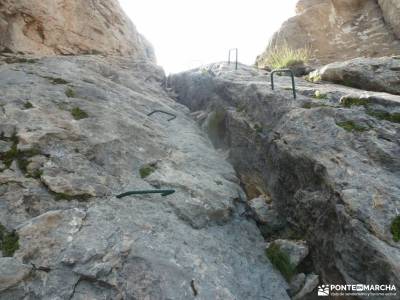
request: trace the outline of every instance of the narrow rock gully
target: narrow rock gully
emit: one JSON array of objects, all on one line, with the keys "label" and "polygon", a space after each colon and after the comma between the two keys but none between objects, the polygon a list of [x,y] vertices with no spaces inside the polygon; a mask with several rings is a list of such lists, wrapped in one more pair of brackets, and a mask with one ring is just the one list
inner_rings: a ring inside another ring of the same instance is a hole
[{"label": "narrow rock gully", "polygon": [[[0,65],[0,212],[2,256],[0,260],[0,299],[273,299],[315,299],[317,284],[325,282],[388,282],[399,285],[400,247],[393,240],[389,228],[399,206],[399,124],[379,119],[368,113],[365,106],[344,106],[340,100],[349,95],[369,100],[369,110],[390,109],[400,111],[400,97],[382,93],[370,93],[333,84],[313,84],[297,78],[298,99],[293,99],[289,77],[277,77],[275,92],[268,85],[269,74],[241,64],[236,71],[233,65],[218,63],[165,78],[163,71],[152,63],[101,55],[47,57],[28,61],[5,56]],[[130,195],[121,199],[115,197],[128,190],[176,190],[173,194]],[[174,120],[163,114],[148,114],[158,109],[177,116]],[[345,130],[350,121],[366,130]],[[4,236],[14,238],[5,250]],[[327,98],[317,99],[313,96],[317,90]]]}]

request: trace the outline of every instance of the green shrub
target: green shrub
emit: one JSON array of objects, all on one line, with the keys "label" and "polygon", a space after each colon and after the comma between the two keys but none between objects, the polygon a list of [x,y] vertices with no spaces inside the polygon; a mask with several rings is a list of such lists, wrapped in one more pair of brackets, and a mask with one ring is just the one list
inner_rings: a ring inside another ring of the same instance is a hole
[{"label": "green shrub", "polygon": [[72,116],[73,116],[75,120],[79,120],[84,119],[89,117],[87,113],[78,107],[73,108],[71,111],[70,110]]},{"label": "green shrub", "polygon": [[32,103],[28,101],[24,103],[24,109],[30,109],[34,107]]},{"label": "green shrub", "polygon": [[344,97],[346,98],[342,98],[341,101],[342,106],[349,108],[353,106],[366,106],[369,104],[369,100],[368,99],[354,98],[348,97]]},{"label": "green shrub", "polygon": [[0,160],[2,160],[8,169],[11,165],[13,161],[16,161],[20,170],[24,172],[25,174],[27,171],[27,165],[30,163],[29,158],[41,154],[39,150],[37,149],[18,150],[18,139],[16,135],[12,137],[4,140],[9,141],[13,143],[10,150],[2,154],[0,154]]},{"label": "green shrub", "polygon": [[19,249],[19,238],[18,234],[14,231],[12,232],[8,232],[4,226],[0,224],[0,249],[3,255],[7,257],[10,257],[14,255],[15,251]]},{"label": "green shrub", "polygon": [[60,84],[61,85],[68,84],[69,82],[61,78],[55,78],[47,77],[52,83],[56,85]]},{"label": "green shrub", "polygon": [[139,171],[140,175],[142,179],[147,177],[153,173],[156,169],[155,166],[149,165],[145,165],[141,167]]},{"label": "green shrub", "polygon": [[65,95],[70,98],[74,98],[76,95],[76,93],[72,88],[68,87],[65,92]]},{"label": "green shrub", "polygon": [[299,65],[307,63],[310,57],[310,50],[307,48],[293,49],[285,43],[283,45],[270,47],[267,51],[267,55],[265,59],[264,64],[269,66],[274,69],[288,68],[295,65]]},{"label": "green shrub", "polygon": [[296,272],[296,268],[291,264],[289,256],[286,253],[282,252],[279,246],[273,243],[266,249],[266,254],[270,261],[275,267],[275,268],[279,270],[282,275],[289,281],[293,276]]},{"label": "green shrub", "polygon": [[400,240],[400,216],[396,216],[392,222],[391,227],[391,232],[393,236],[393,240],[396,242],[399,242]]}]

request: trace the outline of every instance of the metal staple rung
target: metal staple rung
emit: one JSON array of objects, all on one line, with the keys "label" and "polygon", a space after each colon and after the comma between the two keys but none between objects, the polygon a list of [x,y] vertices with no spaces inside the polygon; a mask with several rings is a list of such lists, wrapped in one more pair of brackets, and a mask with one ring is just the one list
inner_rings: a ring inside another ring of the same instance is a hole
[{"label": "metal staple rung", "polygon": [[236,52],[236,56],[235,67],[236,71],[238,68],[238,48],[233,48],[229,50],[228,60],[228,64],[232,63],[231,62],[231,52],[234,51]]},{"label": "metal staple rung", "polygon": [[155,110],[146,115],[149,116],[150,116],[156,113],[162,113],[168,115],[173,117],[167,120],[170,121],[171,121],[177,118],[177,116],[176,115],[165,111],[159,110]]},{"label": "metal staple rung", "polygon": [[274,74],[277,73],[290,73],[291,75],[292,83],[292,87],[294,99],[296,99],[296,91],[294,75],[293,71],[289,69],[276,69],[271,72],[271,87],[273,91],[274,89]]}]

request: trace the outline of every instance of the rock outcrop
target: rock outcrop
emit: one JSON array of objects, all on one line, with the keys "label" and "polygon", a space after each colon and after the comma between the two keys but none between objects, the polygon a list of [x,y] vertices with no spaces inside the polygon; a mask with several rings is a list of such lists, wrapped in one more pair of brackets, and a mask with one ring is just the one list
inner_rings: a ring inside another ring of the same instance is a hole
[{"label": "rock outcrop", "polygon": [[383,14],[384,18],[387,23],[392,29],[400,40],[400,2],[396,0],[378,0],[380,6],[383,12]]},{"label": "rock outcrop", "polygon": [[[0,67],[0,158],[2,164],[0,174],[0,220],[4,233],[0,235],[0,250],[7,244],[7,249],[0,258],[0,299],[269,299],[289,299],[286,290],[288,286],[265,256],[266,244],[255,223],[245,215],[245,197],[233,168],[213,146],[191,117],[187,108],[171,99],[163,88],[165,74],[154,65],[129,59],[87,55],[43,58],[39,60],[9,56],[3,57]],[[133,196],[118,199],[114,196],[130,190],[152,190],[160,189],[175,189],[175,194],[164,197],[158,194]],[[170,116],[159,113],[148,116],[155,109],[174,114],[178,117],[169,122]]]},{"label": "rock outcrop", "polygon": [[393,94],[400,95],[400,55],[399,57],[365,58],[357,58],[347,61],[331,63],[309,74],[308,79],[314,82],[328,81],[352,87],[370,91],[385,92]]},{"label": "rock outcrop", "polygon": [[48,0],[40,1],[22,0],[18,1],[10,0],[1,0],[0,5],[0,51],[21,52],[42,55],[65,54],[83,54],[98,53],[131,56],[137,59],[151,60],[155,59],[152,47],[136,30],[134,26],[121,9],[117,0],[80,0],[58,1]]},{"label": "rock outcrop", "polygon": [[370,57],[392,56],[390,55],[400,54],[400,42],[399,38],[400,26],[399,22],[400,8],[397,0],[380,0],[378,5],[378,0],[300,0],[297,5],[297,15],[287,20],[273,37],[265,52],[257,58],[257,64],[263,66],[269,48],[278,45],[286,44],[295,49],[307,47],[311,49],[311,65],[319,65],[363,56]]},{"label": "rock outcrop", "polygon": [[[369,92],[333,84],[314,84],[301,79],[296,79],[298,94],[297,99],[293,99],[290,78],[277,76],[275,92],[269,85],[269,74],[241,65],[237,71],[228,65],[221,63],[171,76],[168,81],[175,91],[179,102],[190,107],[202,128],[206,129],[217,147],[228,154],[228,159],[234,166],[246,191],[258,191],[259,195],[269,195],[272,203],[286,223],[286,230],[279,229],[269,237],[280,236],[285,239],[306,240],[315,270],[325,283],[351,283],[374,284],[378,282],[400,286],[400,245],[393,231],[393,222],[399,214],[400,200],[400,97],[389,94]],[[311,275],[299,297],[316,286],[316,275]],[[256,212],[264,216],[268,209],[260,210],[258,204]],[[299,286],[296,282],[294,290],[298,290]]]}]

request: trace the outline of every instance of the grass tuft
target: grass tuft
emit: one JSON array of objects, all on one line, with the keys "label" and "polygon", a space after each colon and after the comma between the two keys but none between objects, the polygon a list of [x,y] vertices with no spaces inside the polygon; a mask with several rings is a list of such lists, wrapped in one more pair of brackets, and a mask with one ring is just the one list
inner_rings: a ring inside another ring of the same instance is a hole
[{"label": "grass tuft", "polygon": [[147,165],[142,166],[139,171],[140,175],[142,179],[147,177],[151,175],[156,170],[155,166],[146,164]]},{"label": "grass tuft", "polygon": [[269,66],[274,69],[278,69],[287,68],[297,65],[301,65],[307,63],[309,59],[311,54],[310,49],[306,48],[294,49],[292,48],[285,43],[279,46],[270,47],[267,51],[267,55],[264,61],[264,64]]},{"label": "grass tuft", "polygon": [[73,108],[70,112],[72,116],[73,116],[75,120],[81,120],[89,117],[87,113],[78,107],[74,107],[76,108]]},{"label": "grass tuft", "polygon": [[34,107],[32,103],[28,101],[24,103],[24,109],[30,109]]},{"label": "grass tuft", "polygon": [[65,92],[65,94],[67,97],[72,98],[76,97],[76,93],[72,88],[68,87]]},{"label": "grass tuft", "polygon": [[396,242],[399,242],[400,240],[400,215],[396,217],[395,217],[393,221],[392,220],[391,228],[391,232],[393,236],[393,240]]},{"label": "grass tuft", "polygon": [[266,254],[269,259],[276,269],[280,271],[280,272],[285,278],[285,279],[289,281],[293,276],[296,272],[296,267],[291,264],[289,256],[286,253],[282,252],[279,246],[273,243],[266,249]]},{"label": "grass tuft", "polygon": [[353,121],[346,121],[342,122],[336,123],[339,127],[341,127],[345,130],[349,132],[361,132],[368,131],[369,129],[363,126],[357,124]]},{"label": "grass tuft", "polygon": [[367,114],[371,116],[380,120],[385,120],[394,123],[400,123],[400,113],[392,113],[392,114],[387,112],[378,110],[374,110],[368,109],[367,112]]},{"label": "grass tuft", "polygon": [[353,98],[349,97],[345,97],[341,99],[341,105],[347,108],[351,108],[353,106],[362,106],[366,107],[369,103],[369,100],[367,99]]},{"label": "grass tuft", "polygon": [[18,234],[14,231],[10,232],[8,232],[4,226],[0,224],[0,249],[4,257],[12,257],[14,254],[19,248],[19,238]]}]

